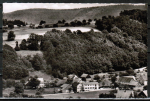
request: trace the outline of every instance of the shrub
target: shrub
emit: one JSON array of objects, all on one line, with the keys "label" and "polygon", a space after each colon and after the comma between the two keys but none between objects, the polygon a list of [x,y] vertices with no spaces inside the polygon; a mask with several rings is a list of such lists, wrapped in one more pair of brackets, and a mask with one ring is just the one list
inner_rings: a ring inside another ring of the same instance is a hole
[{"label": "shrub", "polygon": [[15,37],[14,31],[9,31],[7,39],[8,41],[12,41],[16,38]]},{"label": "shrub", "polygon": [[68,33],[72,33],[70,29],[66,29],[65,32]]}]

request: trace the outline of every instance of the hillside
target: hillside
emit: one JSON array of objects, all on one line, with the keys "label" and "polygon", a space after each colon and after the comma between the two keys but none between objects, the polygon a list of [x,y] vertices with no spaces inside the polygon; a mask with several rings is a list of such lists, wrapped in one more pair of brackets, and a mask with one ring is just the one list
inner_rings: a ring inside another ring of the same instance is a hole
[{"label": "hillside", "polygon": [[28,23],[38,23],[42,20],[44,20],[48,23],[55,23],[59,20],[65,19],[67,21],[76,20],[74,19],[80,20],[87,19],[91,18],[89,19],[101,18],[103,16],[109,16],[107,15],[118,16],[120,12],[120,11],[134,9],[138,9],[145,10],[147,9],[146,6],[140,6],[142,5],[137,6],[129,5],[114,5],[112,6],[91,7],[89,8],[73,9],[66,10],[66,9],[61,10],[47,9],[34,9],[20,10],[9,13],[4,13],[3,16],[4,19],[13,20],[17,19],[20,20],[24,21]]}]

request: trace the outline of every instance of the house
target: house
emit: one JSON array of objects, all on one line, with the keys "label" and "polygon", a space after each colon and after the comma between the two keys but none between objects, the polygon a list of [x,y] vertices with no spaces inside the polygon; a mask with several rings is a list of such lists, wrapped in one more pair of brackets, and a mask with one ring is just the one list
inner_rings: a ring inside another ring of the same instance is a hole
[{"label": "house", "polygon": [[67,80],[68,78],[67,77],[63,77],[63,80]]},{"label": "house", "polygon": [[48,28],[52,28],[53,27],[53,23],[45,23],[43,27]]},{"label": "house", "polygon": [[57,27],[64,27],[65,24],[61,23],[56,24],[59,26]]},{"label": "house", "polygon": [[68,75],[68,77],[69,79],[73,79],[77,77],[75,74],[72,74]]},{"label": "house", "polygon": [[117,82],[118,83],[120,87],[126,87],[124,86],[131,88],[138,86],[141,86],[136,80],[134,76],[122,76],[122,78],[121,76]]},{"label": "house", "polygon": [[103,87],[107,88],[108,87],[112,87],[112,82],[108,79],[107,78],[103,79],[99,84],[99,87]]},{"label": "house", "polygon": [[99,83],[97,82],[83,82],[82,84],[84,92],[85,91],[90,91],[99,90]]},{"label": "house", "polygon": [[129,98],[132,97],[130,98],[134,97],[134,92],[131,90],[118,90],[116,94],[116,98]]},{"label": "house", "polygon": [[83,91],[84,89],[83,88],[83,84],[79,83],[77,86],[77,91],[78,93]]},{"label": "house", "polygon": [[73,79],[73,84],[75,82],[82,83],[82,79],[77,77]]},{"label": "house", "polygon": [[45,83],[43,78],[37,78],[40,82],[39,86],[38,87],[38,88],[42,88],[45,87]]},{"label": "house", "polygon": [[57,81],[56,85],[59,86],[65,84],[67,81],[67,79],[61,79],[63,80],[60,79],[58,80]]},{"label": "house", "polygon": [[101,73],[97,74],[94,75],[97,75],[101,78],[109,78],[110,74],[106,73]]},{"label": "house", "polygon": [[142,98],[147,98],[148,97],[147,90],[143,90],[145,91],[142,91],[137,95]]},{"label": "house", "polygon": [[71,79],[73,83],[76,82],[81,83],[82,82],[81,78],[80,78],[74,74],[70,74],[69,76],[68,74],[68,79]]},{"label": "house", "polygon": [[83,81],[87,81],[87,82],[91,81],[91,76],[88,74],[83,73],[81,76],[81,77]]},{"label": "house", "polygon": [[137,80],[140,84],[145,85],[147,85],[147,73],[145,73],[140,75],[139,74],[139,78],[137,75]]},{"label": "house", "polygon": [[63,84],[61,87],[62,94],[63,93],[68,93],[72,92],[71,89],[72,89],[72,85],[70,84]]}]

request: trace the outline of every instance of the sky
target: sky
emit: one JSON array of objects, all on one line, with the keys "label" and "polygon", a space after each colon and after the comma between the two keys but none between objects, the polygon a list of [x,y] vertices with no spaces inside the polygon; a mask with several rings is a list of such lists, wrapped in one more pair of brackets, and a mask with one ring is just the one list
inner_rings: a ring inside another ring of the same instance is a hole
[{"label": "sky", "polygon": [[[71,9],[78,8],[89,7],[100,6],[115,5],[117,4],[111,3],[106,3],[108,4],[104,3],[3,3],[3,12],[6,13],[12,12],[18,10],[28,9],[35,8],[39,8],[54,9]],[[133,4],[136,5],[145,5],[140,3],[139,3],[137,4]]]}]

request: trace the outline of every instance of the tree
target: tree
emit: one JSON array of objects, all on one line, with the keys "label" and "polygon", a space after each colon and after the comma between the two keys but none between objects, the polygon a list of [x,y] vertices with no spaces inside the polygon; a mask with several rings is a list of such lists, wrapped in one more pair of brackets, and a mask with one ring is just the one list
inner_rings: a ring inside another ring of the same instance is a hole
[{"label": "tree", "polygon": [[89,19],[88,22],[91,22],[93,20]]},{"label": "tree", "polygon": [[75,26],[76,24],[76,23],[72,21],[71,23],[70,21],[71,26]]},{"label": "tree", "polygon": [[25,92],[24,91],[24,88],[22,83],[16,83],[14,92],[18,94],[21,93]]},{"label": "tree", "polygon": [[81,21],[77,21],[77,25],[80,26],[82,25],[82,22]]},{"label": "tree", "polygon": [[101,78],[97,75],[95,75],[94,78],[94,80],[98,80],[97,81]]},{"label": "tree", "polygon": [[18,41],[16,41],[16,45],[15,50],[17,51],[21,50],[20,49],[18,45]]},{"label": "tree", "polygon": [[58,23],[62,23],[63,22],[59,20]]},{"label": "tree", "polygon": [[47,22],[42,20],[41,20],[39,25],[45,24]]},{"label": "tree", "polygon": [[111,80],[113,84],[114,84],[117,78],[115,77],[117,76],[113,76],[112,78],[111,76]]},{"label": "tree", "polygon": [[26,50],[27,48],[27,43],[26,39],[24,39],[21,41],[20,48],[22,50]]},{"label": "tree", "polygon": [[53,24],[53,27],[58,27],[58,24]]},{"label": "tree", "polygon": [[14,31],[9,31],[7,39],[8,41],[12,41],[16,38],[15,37]]},{"label": "tree", "polygon": [[11,23],[9,23],[8,26],[8,28],[13,29],[14,27],[15,26]]},{"label": "tree", "polygon": [[77,91],[77,86],[79,83],[78,82],[74,82],[72,85],[72,87],[75,94]]},{"label": "tree", "polygon": [[66,22],[64,26],[69,26],[68,22],[67,24]]},{"label": "tree", "polygon": [[37,88],[37,87],[40,83],[40,81],[36,78],[38,77],[31,77],[28,83],[28,85],[32,87],[33,88]]},{"label": "tree", "polygon": [[63,23],[67,22],[63,19],[62,22]]},{"label": "tree", "polygon": [[86,20],[85,19],[82,21],[83,25],[86,25]]}]

